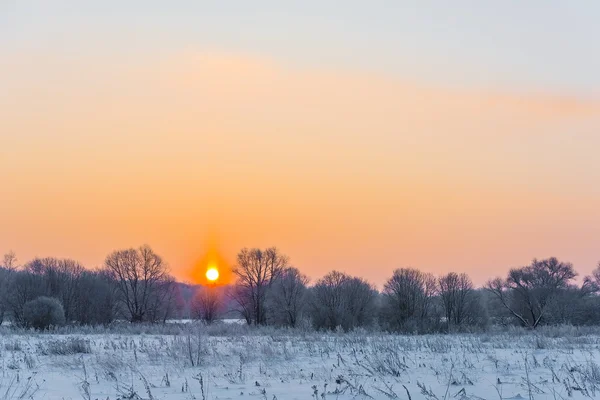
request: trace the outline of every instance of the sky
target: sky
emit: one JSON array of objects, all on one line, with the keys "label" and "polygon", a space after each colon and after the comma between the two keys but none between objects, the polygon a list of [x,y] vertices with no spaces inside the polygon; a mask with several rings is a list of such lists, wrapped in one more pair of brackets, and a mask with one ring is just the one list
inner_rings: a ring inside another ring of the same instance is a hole
[{"label": "sky", "polygon": [[396,268],[413,267],[439,275],[452,271],[468,273],[477,284],[537,258],[554,256],[573,263],[582,276],[590,272],[600,260],[600,47],[600,2],[547,0],[488,2],[474,1],[289,1],[122,1],[5,0],[0,3],[0,253],[13,249],[22,263],[36,256],[69,257],[96,268],[112,250],[148,244],[166,259],[178,280],[193,281],[213,258],[224,268],[231,267],[240,248],[276,246],[314,281],[333,269],[363,277],[380,287]]}]

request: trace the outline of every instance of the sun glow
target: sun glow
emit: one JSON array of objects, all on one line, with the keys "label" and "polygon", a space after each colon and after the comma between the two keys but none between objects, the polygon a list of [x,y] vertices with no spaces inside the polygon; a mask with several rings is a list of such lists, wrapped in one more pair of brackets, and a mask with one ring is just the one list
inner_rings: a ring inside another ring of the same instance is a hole
[{"label": "sun glow", "polygon": [[217,280],[219,277],[219,272],[217,268],[215,267],[210,267],[206,272],[206,277],[209,281],[213,282]]}]

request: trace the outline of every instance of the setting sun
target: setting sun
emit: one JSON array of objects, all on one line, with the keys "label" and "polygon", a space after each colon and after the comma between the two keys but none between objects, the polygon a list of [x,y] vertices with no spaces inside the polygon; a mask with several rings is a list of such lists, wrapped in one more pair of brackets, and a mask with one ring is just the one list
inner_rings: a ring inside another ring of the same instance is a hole
[{"label": "setting sun", "polygon": [[210,267],[206,272],[206,278],[210,281],[216,281],[219,277],[219,272],[217,268],[215,267]]}]

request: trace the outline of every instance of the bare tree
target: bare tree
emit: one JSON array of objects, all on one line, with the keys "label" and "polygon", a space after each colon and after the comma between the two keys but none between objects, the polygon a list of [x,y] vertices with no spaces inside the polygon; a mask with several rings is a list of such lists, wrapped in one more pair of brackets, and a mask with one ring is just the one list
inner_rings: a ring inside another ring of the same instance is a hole
[{"label": "bare tree", "polygon": [[47,258],[37,258],[29,262],[25,266],[25,270],[37,275],[41,276],[44,284],[44,295],[58,299],[62,304],[66,321],[71,322],[76,305],[77,297],[77,289],[81,275],[85,269],[79,262],[69,259],[60,259],[49,257]]},{"label": "bare tree", "polygon": [[159,295],[160,290],[164,290],[164,282],[170,279],[167,266],[163,259],[148,246],[144,245],[137,249],[120,250],[112,253],[105,260],[105,269],[115,281],[120,300],[131,322],[142,322],[148,319],[148,315],[151,310],[153,297]]},{"label": "bare tree", "polygon": [[181,287],[179,283],[177,283],[173,277],[169,275],[168,279],[164,280],[165,287],[161,290],[165,293],[162,299],[161,310],[163,323],[166,323],[167,320],[181,314],[183,310],[184,303],[182,298]]},{"label": "bare tree", "polygon": [[18,270],[17,259],[15,253],[11,251],[3,256],[3,263],[6,269],[4,288],[2,295],[2,302],[4,306],[4,310],[10,311],[14,323],[19,326],[25,326],[26,322],[24,318],[23,310],[26,303],[36,298],[45,294],[43,281],[40,276],[36,276],[24,270]]},{"label": "bare tree", "polygon": [[26,303],[36,298],[45,294],[44,282],[42,277],[23,270],[19,270],[11,273],[7,288],[6,298],[6,309],[11,312],[13,321],[17,326],[26,326],[24,318],[23,309]]},{"label": "bare tree", "polygon": [[348,275],[338,271],[332,271],[319,280],[313,287],[313,300],[312,304],[313,308],[313,323],[316,328],[326,328],[332,330],[342,325],[343,320],[345,316],[345,307],[346,307],[343,289],[344,284],[352,278]]},{"label": "bare tree", "polygon": [[165,275],[165,277],[158,282],[156,286],[156,290],[153,290],[151,297],[150,295],[147,317],[147,321],[154,323],[159,322],[166,323],[167,320],[175,315],[177,310],[177,298],[179,294],[178,285],[174,278],[169,275]]},{"label": "bare tree", "polygon": [[6,299],[8,292],[8,284],[10,277],[12,271],[2,267],[0,267],[0,326],[4,319],[5,314],[7,305],[6,303],[7,299]]},{"label": "bare tree", "polygon": [[373,287],[364,280],[336,271],[332,271],[319,280],[312,289],[312,303],[311,312],[314,326],[319,329],[323,328],[332,330],[340,327],[347,331],[355,328],[372,324],[375,316],[375,301],[377,293]]},{"label": "bare tree", "polygon": [[268,304],[270,319],[274,324],[295,327],[297,324],[304,308],[307,288],[309,280],[307,276],[302,274],[297,268],[289,267],[284,269],[274,282],[268,297]]},{"label": "bare tree", "polygon": [[74,314],[73,318],[77,323],[86,325],[109,324],[114,320],[117,308],[117,301],[118,295],[115,281],[104,271],[84,271],[81,276],[78,283]]},{"label": "bare tree", "polygon": [[235,309],[246,322],[248,325],[252,324],[254,312],[253,299],[251,288],[237,284],[231,288],[230,292],[230,297],[236,305]]},{"label": "bare tree", "polygon": [[357,327],[364,327],[372,325],[375,319],[376,312],[375,307],[375,301],[378,293],[374,287],[362,278],[352,277],[344,286],[344,294],[346,306],[347,317],[349,321],[347,324],[347,329],[353,329]]},{"label": "bare tree", "polygon": [[571,282],[577,275],[571,263],[560,262],[555,257],[543,260],[534,259],[529,266],[511,269],[506,280],[497,278],[488,282],[486,289],[495,295],[506,309],[525,327],[536,328],[542,321],[549,303],[560,291],[569,288]]},{"label": "bare tree", "polygon": [[3,259],[1,267],[2,267],[9,270],[15,270],[18,266],[18,260],[14,251],[11,250],[3,256]]},{"label": "bare tree", "polygon": [[438,279],[439,290],[439,294],[444,311],[446,320],[449,326],[460,327],[469,316],[469,312],[476,297],[472,281],[465,273],[459,274],[452,272]]},{"label": "bare tree", "polygon": [[9,282],[12,274],[17,266],[17,261],[16,254],[11,250],[3,256],[2,262],[0,265],[0,326],[4,319],[5,314],[7,306],[7,296],[9,292]]},{"label": "bare tree", "polygon": [[392,277],[385,283],[383,293],[385,301],[384,308],[384,315],[391,328],[395,330],[403,330],[424,329],[429,318],[437,285],[436,281],[433,275],[410,268],[404,268],[395,270]]},{"label": "bare tree", "polygon": [[[240,306],[245,307],[248,303],[251,304],[251,315],[250,320],[255,324],[265,324],[267,315],[265,304],[268,290],[270,289],[274,281],[287,266],[289,261],[288,257],[280,253],[275,247],[264,250],[243,248],[239,253],[237,259],[237,265],[233,268],[233,272],[238,278],[237,285],[244,289],[236,292],[237,296],[234,297]],[[242,295],[250,296],[246,299],[237,299]]]},{"label": "bare tree", "polygon": [[592,275],[584,277],[584,283],[581,289],[589,293],[596,293],[600,292],[600,261],[592,272]]},{"label": "bare tree", "polygon": [[192,313],[194,317],[200,319],[209,324],[215,321],[220,316],[223,307],[222,300],[222,294],[218,287],[210,286],[205,286],[198,289],[192,301]]},{"label": "bare tree", "polygon": [[14,323],[23,326],[27,323],[24,319],[24,304],[41,296],[53,297],[61,303],[68,324],[73,322],[85,324],[108,323],[114,318],[114,286],[111,279],[104,274],[98,272],[86,271],[80,263],[69,259],[45,258],[36,258],[25,264],[23,268],[17,269],[16,258],[13,253],[8,257],[3,257],[11,269],[1,269],[0,275],[5,277],[6,281],[0,291],[0,307],[12,312]]}]

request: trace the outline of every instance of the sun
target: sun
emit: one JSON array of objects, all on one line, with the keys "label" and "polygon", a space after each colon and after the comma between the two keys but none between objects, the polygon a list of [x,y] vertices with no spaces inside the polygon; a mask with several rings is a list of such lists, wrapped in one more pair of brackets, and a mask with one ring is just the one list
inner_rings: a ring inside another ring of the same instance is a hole
[{"label": "sun", "polygon": [[219,277],[219,272],[217,268],[215,267],[210,267],[206,272],[206,277],[209,281],[213,282],[217,280]]}]

